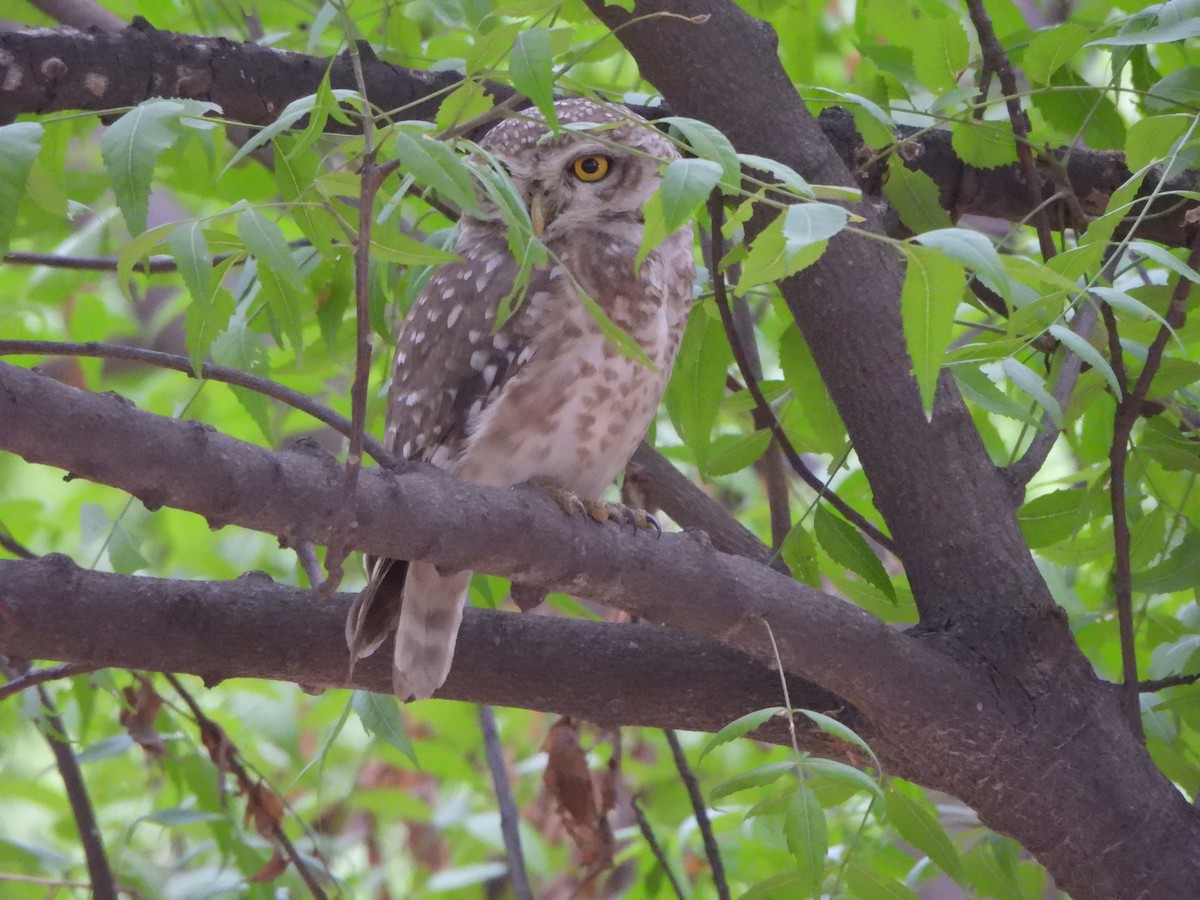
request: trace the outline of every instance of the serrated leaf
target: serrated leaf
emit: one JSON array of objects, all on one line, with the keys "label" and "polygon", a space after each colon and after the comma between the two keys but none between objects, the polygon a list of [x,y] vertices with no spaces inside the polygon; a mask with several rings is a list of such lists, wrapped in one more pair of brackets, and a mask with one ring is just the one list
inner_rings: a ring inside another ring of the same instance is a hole
[{"label": "serrated leaf", "polygon": [[889,790],[886,796],[886,806],[889,819],[905,840],[930,858],[948,875],[960,884],[964,884],[964,874],[957,850],[943,828],[929,812],[906,795],[896,790]]},{"label": "serrated leaf", "polygon": [[785,278],[796,273],[816,261],[824,251],[830,237],[839,232],[850,219],[844,208],[830,204],[813,202],[792,205],[764,229],[753,241],[742,265],[739,288],[743,292],[756,285]]},{"label": "serrated leaf", "polygon": [[790,799],[784,818],[784,834],[788,849],[797,863],[798,869],[808,875],[807,883],[811,889],[816,887],[822,879],[828,847],[828,836],[824,812],[816,796],[804,782],[799,781]]},{"label": "serrated leaf", "polygon": [[934,248],[973,271],[980,281],[1011,304],[1013,300],[1012,281],[997,251],[989,238],[980,232],[964,228],[952,227],[927,232],[916,236],[914,240],[924,246]]},{"label": "serrated leaf", "polygon": [[800,197],[811,199],[814,195],[814,188],[800,175],[792,168],[775,160],[757,155],[744,153],[737,153],[737,160],[745,167],[762,172],[774,177],[778,183]]},{"label": "serrated leaf", "polygon": [[919,896],[900,882],[868,866],[851,859],[847,871],[847,882],[856,897],[874,900],[919,900]]},{"label": "serrated leaf", "polygon": [[785,897],[792,898],[804,895],[796,893],[803,887],[811,893],[810,873],[797,869],[778,873],[756,884],[740,895],[739,900],[778,900]]},{"label": "serrated leaf", "polygon": [[831,716],[808,709],[800,709],[796,712],[803,714],[825,733],[837,738],[861,749],[878,765],[875,755],[866,742],[849,727]]},{"label": "serrated leaf", "polygon": [[885,194],[905,225],[913,232],[929,232],[936,229],[949,228],[953,224],[949,214],[940,204],[938,186],[925,172],[909,170],[896,155],[892,154],[888,160],[888,177],[884,185]]},{"label": "serrated leaf", "polygon": [[1033,83],[1043,85],[1048,84],[1053,74],[1065,64],[1074,59],[1091,34],[1091,30],[1075,22],[1067,22],[1051,28],[1039,31],[1034,37],[1025,51],[1022,62],[1022,69]]},{"label": "serrated leaf", "polygon": [[[1171,3],[1162,3],[1157,8],[1160,12],[1157,25],[1138,30],[1131,28],[1113,36],[1098,39],[1090,42],[1089,46],[1134,46],[1175,42],[1200,35],[1200,17],[1196,16],[1194,6],[1190,15],[1178,16],[1163,13],[1173,8]],[[1138,17],[1132,21],[1136,24],[1149,20]]]},{"label": "serrated leaf", "polygon": [[465,212],[476,213],[479,209],[478,200],[470,174],[464,163],[450,146],[431,137],[398,129],[390,135],[396,146],[396,155],[400,170],[413,176],[417,183],[423,187],[432,189]]},{"label": "serrated leaf", "polygon": [[953,318],[963,291],[964,270],[962,265],[938,252],[917,246],[906,245],[907,264],[901,298],[903,328],[926,415],[932,410],[938,376],[945,361],[945,355],[953,334]]},{"label": "serrated leaf", "polygon": [[1122,388],[1108,360],[1092,345],[1082,337],[1063,325],[1055,324],[1048,327],[1048,332],[1078,356],[1090,366],[1101,373],[1108,383],[1115,397],[1119,399],[1123,396]]},{"label": "serrated leaf", "polygon": [[1017,161],[1016,144],[1009,125],[1005,122],[964,120],[954,122],[951,127],[952,146],[957,156],[967,165],[984,169],[1009,165]]},{"label": "serrated leaf", "polygon": [[1148,116],[1140,119],[1130,125],[1127,135],[1126,146],[1126,164],[1130,171],[1136,171],[1170,156],[1175,149],[1177,142],[1193,128],[1193,116],[1180,114],[1178,115]]},{"label": "serrated leaf", "polygon": [[823,507],[818,505],[814,518],[815,533],[818,542],[834,562],[853,572],[863,580],[875,587],[893,604],[897,602],[894,588],[880,560],[870,549],[865,540],[855,527]]},{"label": "serrated leaf", "polygon": [[[229,366],[264,377],[269,377],[268,354],[261,338],[250,330],[242,318],[235,316],[224,331],[212,345],[211,350],[214,361],[220,364]],[[269,444],[274,442],[270,421],[269,408],[266,397],[260,393],[236,386],[229,385],[238,401],[259,427]]]},{"label": "serrated leaf", "polygon": [[720,401],[725,392],[726,373],[732,357],[721,322],[716,315],[710,315],[705,307],[697,307],[689,318],[666,396],[666,405],[672,422],[702,468],[707,463],[712,428]]},{"label": "serrated leaf", "polygon": [[1018,513],[1018,520],[1022,533],[1033,550],[1066,540],[1078,532],[1086,517],[1089,491],[1078,489],[1062,489],[1035,498],[1022,506]]},{"label": "serrated leaf", "polygon": [[817,757],[811,757],[804,760],[803,771],[836,783],[847,785],[857,790],[865,791],[881,800],[884,799],[884,792],[878,782],[868,774],[852,766],[834,760]]},{"label": "serrated leaf", "polygon": [[416,766],[418,763],[411,740],[407,733],[400,715],[399,704],[395,696],[356,690],[351,694],[351,707],[358,716],[364,729],[368,734],[400,751]]},{"label": "serrated leaf", "polygon": [[374,227],[371,232],[371,252],[373,257],[405,265],[440,265],[445,263],[459,261],[462,257],[404,234],[398,228]]},{"label": "serrated leaf", "polygon": [[934,19],[925,18],[922,30],[922,51],[913,54],[913,65],[918,78],[927,89],[935,91],[943,90],[948,91],[957,87],[958,75],[968,66],[970,49],[967,33],[955,15]]},{"label": "serrated leaf", "polygon": [[785,774],[796,770],[795,762],[788,760],[765,764],[735,776],[722,782],[712,789],[709,801],[715,804],[717,800],[741,791],[773,783]]},{"label": "serrated leaf", "polygon": [[247,209],[237,219],[237,233],[257,262],[257,275],[269,308],[280,324],[294,352],[299,355],[303,349],[301,300],[307,293],[302,274],[279,226],[253,209]]},{"label": "serrated leaf", "polygon": [[1044,379],[1028,367],[1011,357],[1001,361],[1001,369],[1017,388],[1027,395],[1042,408],[1050,418],[1056,429],[1061,429],[1063,422],[1062,406],[1047,392]]},{"label": "serrated leaf", "polygon": [[768,430],[764,429],[736,436],[722,436],[712,442],[710,455],[704,473],[709,477],[720,477],[740,471],[749,467],[761,457],[771,443],[772,433]]},{"label": "serrated leaf", "polygon": [[19,122],[0,127],[0,258],[8,251],[12,230],[17,218],[18,209],[25,192],[32,166],[40,151],[44,130],[40,124],[28,122]]},{"label": "serrated leaf", "polygon": [[1128,249],[1133,252],[1142,254],[1176,274],[1194,283],[1200,283],[1200,274],[1168,250],[1158,245],[1136,240],[1129,243]]},{"label": "serrated leaf", "polygon": [[757,728],[773,717],[785,713],[784,707],[771,707],[752,712],[742,716],[725,726],[709,738],[702,749],[699,757],[701,761],[709,752],[717,747],[737,739]]},{"label": "serrated leaf", "polygon": [[1133,576],[1133,589],[1141,593],[1162,594],[1194,588],[1200,583],[1200,531],[1190,531],[1167,557],[1154,566]]},{"label": "serrated leaf", "polygon": [[217,266],[209,280],[210,293],[205,297],[192,294],[192,302],[188,307],[184,324],[186,349],[193,370],[198,376],[213,344],[227,327],[234,313],[236,304],[232,295],[223,285],[224,276],[239,260],[235,257],[230,257]]},{"label": "serrated leaf", "polygon": [[692,218],[698,206],[705,201],[722,176],[722,169],[718,163],[702,159],[677,159],[671,161],[666,168],[660,189],[667,232],[672,233]]},{"label": "serrated leaf", "polygon": [[[251,153],[277,136],[290,130],[301,118],[314,113],[321,115],[339,114],[338,104],[344,101],[361,100],[357,91],[346,89],[332,89],[327,92],[320,92],[298,98],[289,103],[275,120],[268,125],[254,133],[245,143],[240,146],[221,171],[222,175]],[[329,108],[328,101],[331,97],[334,102],[333,109]]]},{"label": "serrated leaf", "polygon": [[145,231],[149,196],[155,164],[161,153],[173,145],[181,134],[178,120],[184,108],[182,101],[155,98],[136,106],[106,129],[100,140],[101,155],[113,187],[116,198],[131,235],[137,236]]},{"label": "serrated leaf", "polygon": [[1090,288],[1090,293],[1097,296],[1114,309],[1143,321],[1154,319],[1170,330],[1172,335],[1179,344],[1181,350],[1185,350],[1178,337],[1163,316],[1145,304],[1123,291],[1099,286]]},{"label": "serrated leaf", "polygon": [[691,151],[698,157],[718,164],[721,170],[721,184],[729,190],[736,191],[741,185],[741,168],[737,152],[726,136],[713,126],[700,120],[677,116],[670,116],[657,120],[656,125],[668,125],[678,132]]},{"label": "serrated leaf", "polygon": [[552,130],[557,127],[557,118],[554,106],[554,86],[553,53],[549,28],[535,27],[521,32],[517,35],[509,60],[509,73],[514,86],[518,91],[530,99],[542,113]]}]

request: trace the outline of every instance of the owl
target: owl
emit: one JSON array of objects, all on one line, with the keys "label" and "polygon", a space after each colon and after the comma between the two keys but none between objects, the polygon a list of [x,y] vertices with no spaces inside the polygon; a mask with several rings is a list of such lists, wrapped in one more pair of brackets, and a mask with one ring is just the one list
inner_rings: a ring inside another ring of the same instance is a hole
[{"label": "owl", "polygon": [[[454,251],[461,260],[442,266],[425,285],[409,311],[398,338],[387,411],[385,447],[406,459],[427,461],[462,478],[498,487],[533,481],[546,486],[565,509],[584,509],[600,520],[613,505],[596,502],[629,459],[654,416],[678,350],[692,296],[695,268],[690,224],[669,236],[637,267],[634,262],[644,233],[643,207],[659,185],[661,163],[679,156],[670,142],[638,115],[581,98],[555,103],[559,125],[586,124],[596,127],[552,131],[532,109],[493,128],[479,144],[505,169],[527,207],[534,230],[547,248],[547,262],[536,266],[513,298],[521,267],[508,247],[506,224],[495,206],[483,199],[480,213],[462,218]],[[353,661],[370,654],[395,630],[394,687],[400,698],[426,698],[442,685],[449,673],[471,573],[447,570],[426,562],[367,558],[369,582],[352,607],[345,632]],[[632,358],[604,335],[580,294],[590,298],[641,347],[654,366]],[[508,299],[516,311],[497,328],[498,309]]]}]

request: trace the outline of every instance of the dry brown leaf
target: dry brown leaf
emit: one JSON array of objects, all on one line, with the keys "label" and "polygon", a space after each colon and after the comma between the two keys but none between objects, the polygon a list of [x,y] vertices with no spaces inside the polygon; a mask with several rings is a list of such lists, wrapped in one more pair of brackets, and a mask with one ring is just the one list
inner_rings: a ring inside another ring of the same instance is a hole
[{"label": "dry brown leaf", "polygon": [[149,679],[139,678],[135,687],[127,687],[122,691],[125,704],[119,715],[119,722],[135,742],[149,755],[155,757],[163,756],[167,750],[161,737],[155,729],[153,723],[163,703],[161,696],[157,693]]}]

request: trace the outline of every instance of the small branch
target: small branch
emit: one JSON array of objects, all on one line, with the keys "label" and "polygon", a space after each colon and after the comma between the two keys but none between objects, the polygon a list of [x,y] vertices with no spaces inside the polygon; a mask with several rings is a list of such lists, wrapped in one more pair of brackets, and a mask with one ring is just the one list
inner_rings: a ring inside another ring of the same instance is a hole
[{"label": "small branch", "polygon": [[[1043,418],[1041,427],[1036,433],[1025,453],[1007,469],[1006,474],[1014,485],[1023,488],[1041,469],[1058,439],[1060,431],[1047,413]],[[1052,395],[1064,411],[1077,383],[1082,367],[1082,359],[1068,348],[1064,347],[1065,354]],[[1071,330],[1085,341],[1089,339],[1097,319],[1096,301],[1090,299],[1083,304],[1071,325]]]},{"label": "small branch", "polygon": [[796,474],[850,522],[879,545],[894,555],[899,556],[893,541],[830,490],[828,486],[809,470],[792,444],[754,377],[750,362],[735,325],[719,261],[723,255],[723,196],[715,190],[708,204],[712,223],[712,255],[714,262],[712,274],[715,297],[721,317],[736,363],[761,415]]},{"label": "small branch", "polygon": [[1041,197],[1041,180],[1030,148],[1028,120],[1020,104],[1019,92],[1011,62],[999,41],[982,0],[967,0],[968,11],[976,30],[983,56],[984,72],[994,72],[1001,86],[1014,136],[1018,158],[1024,176],[1026,191],[1043,258],[1049,261],[1056,253],[1048,218]]},{"label": "small branch", "polygon": [[[206,715],[192,695],[173,673],[163,672],[164,676],[187,706],[200,731],[201,740],[218,769],[232,773],[237,780],[241,793],[245,796],[257,828],[267,837],[272,839],[294,867],[314,898],[326,900],[327,895],[302,857],[286,834],[278,817],[255,809],[255,798],[262,789],[240,761],[239,752],[223,728]],[[266,787],[279,797],[274,789]]]},{"label": "small branch", "polygon": [[478,708],[486,758],[491,775],[499,809],[501,826],[508,866],[509,877],[516,900],[532,900],[533,896],[528,879],[519,832],[519,814],[508,777],[493,710],[490,706],[480,704]]},{"label": "small branch", "polygon": [[[1187,300],[1191,292],[1192,282],[1181,275],[1177,281],[1166,312],[1165,319],[1149,349],[1142,370],[1132,391],[1119,399],[1114,419],[1114,430],[1110,453],[1110,493],[1113,522],[1115,560],[1114,565],[1114,587],[1119,625],[1126,712],[1137,735],[1144,739],[1138,700],[1139,690],[1132,600],[1131,539],[1128,520],[1125,478],[1130,439],[1133,427],[1139,416],[1153,380],[1161,364],[1166,345],[1172,332],[1181,328],[1186,320]],[[1186,265],[1194,269],[1200,261],[1200,234],[1193,243]],[[1115,357],[1119,359],[1120,347],[1115,328],[1110,331],[1110,346]]]},{"label": "small branch", "polygon": [[[191,377],[196,377],[189,360],[185,357],[152,350],[95,342],[80,343],[30,340],[0,340],[0,355],[41,355],[74,356],[134,361],[181,372]],[[351,422],[306,395],[264,378],[240,370],[204,362],[201,368],[200,378],[239,386],[262,394],[301,411],[347,437],[352,433]],[[382,466],[393,467],[398,461],[374,438],[364,437],[364,444],[367,452]]]},{"label": "small branch", "polygon": [[[24,251],[10,251],[3,258],[4,262],[12,265],[35,266],[71,270],[117,272],[121,261],[118,257],[100,256],[72,256]],[[132,271],[144,274],[160,274],[178,272],[178,263],[173,257],[157,255],[133,264]],[[233,257],[246,257],[244,251],[233,251],[215,255],[211,262],[215,267]],[[312,246],[307,239],[289,241],[289,247],[298,248]]]},{"label": "small branch", "polygon": [[[84,851],[93,900],[117,900],[117,889],[102,838],[76,755],[66,739],[65,725],[44,685],[37,683],[37,689],[45,717],[45,726],[40,729],[52,752],[66,791]],[[0,657],[0,663],[9,682],[9,686],[30,677]]]},{"label": "small branch", "polygon": [[1139,693],[1151,693],[1178,686],[1190,685],[1200,681],[1200,673],[1194,673],[1170,676],[1159,679],[1140,681],[1137,686]]},{"label": "small branch", "polygon": [[25,546],[14,538],[0,525],[0,548],[2,548],[14,556],[21,559],[32,559],[37,558],[37,554]]},{"label": "small branch", "polygon": [[667,860],[664,851],[659,843],[653,830],[640,805],[638,798],[635,794],[630,799],[630,804],[636,818],[640,830],[652,853],[668,880],[676,897],[680,900],[685,900],[686,896]]},{"label": "small branch", "polygon": [[31,687],[40,685],[52,681],[89,673],[97,670],[100,666],[95,666],[68,663],[26,672],[10,679],[6,684],[0,686],[0,702]]},{"label": "small branch", "polygon": [[674,730],[664,729],[664,734],[673,756],[676,767],[686,788],[702,839],[712,872],[714,884],[719,900],[729,900],[730,894],[719,847],[712,830],[705,803],[697,780],[684,753]]}]

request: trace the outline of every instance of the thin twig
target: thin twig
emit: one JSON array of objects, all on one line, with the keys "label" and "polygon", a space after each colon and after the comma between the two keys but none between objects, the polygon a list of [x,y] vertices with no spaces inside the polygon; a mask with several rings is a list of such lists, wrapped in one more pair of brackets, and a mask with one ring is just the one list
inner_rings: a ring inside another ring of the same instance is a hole
[{"label": "thin twig", "polygon": [[[241,791],[247,797],[247,803],[253,803],[254,792],[258,785],[240,761],[239,752],[230,740],[224,729],[204,713],[195,699],[173,673],[162,674],[187,706],[200,731],[202,743],[213,757],[214,764],[233,774]],[[278,818],[265,815],[254,815],[254,821],[261,827],[267,824],[275,842],[317,900],[326,900],[326,893],[284,830]]]},{"label": "thin twig", "polygon": [[1017,154],[1025,178],[1028,201],[1034,212],[1032,216],[1043,258],[1047,260],[1055,256],[1056,252],[1046,211],[1041,205],[1041,182],[1030,147],[1028,120],[1022,108],[1014,71],[1006,53],[999,41],[982,0],[967,0],[967,8],[977,34],[983,56],[985,78],[988,71],[994,72],[1000,83],[1014,136]]},{"label": "thin twig", "polygon": [[35,553],[13,537],[0,525],[0,547],[20,559],[24,559],[28,560],[37,558],[37,554]]},{"label": "thin twig", "polygon": [[1140,681],[1137,686],[1139,693],[1151,693],[1178,686],[1190,685],[1200,681],[1200,673],[1192,673],[1169,676],[1159,679]]},{"label": "thin twig", "polygon": [[714,263],[712,273],[715,298],[734,357],[746,386],[763,418],[797,475],[850,522],[879,545],[894,555],[900,557],[892,540],[832,492],[824,482],[809,470],[792,444],[757,382],[736,328],[719,262],[723,255],[723,195],[715,190],[708,204],[712,223],[712,250]]},{"label": "thin twig", "polygon": [[[1131,542],[1126,503],[1126,468],[1131,434],[1153,380],[1160,366],[1166,346],[1172,332],[1181,329],[1186,319],[1186,305],[1193,283],[1181,274],[1173,291],[1164,320],[1148,350],[1143,368],[1133,389],[1120,398],[1114,418],[1113,436],[1110,451],[1110,493],[1113,523],[1114,547],[1114,587],[1119,624],[1125,705],[1134,733],[1144,740],[1138,699],[1139,690],[1132,599]],[[1192,244],[1186,265],[1194,269],[1200,261],[1200,234]],[[1119,357],[1119,342],[1110,334],[1114,355]]]},{"label": "thin twig", "polygon": [[0,702],[29,688],[53,681],[93,672],[103,667],[71,663],[68,663],[29,671],[12,678],[5,684],[0,686]]},{"label": "thin twig", "polygon": [[[1060,432],[1052,417],[1047,412],[1043,417],[1042,426],[1036,433],[1025,453],[1006,470],[1012,484],[1024,487],[1041,469],[1058,439]],[[1064,347],[1065,353],[1057,381],[1052,391],[1053,398],[1064,411],[1073,393],[1082,369],[1082,359],[1069,348]],[[1097,319],[1096,301],[1088,299],[1083,304],[1071,324],[1071,331],[1085,341],[1089,339]]]},{"label": "thin twig", "polygon": [[730,894],[719,846],[714,836],[704,800],[698,781],[688,762],[674,730],[665,728],[663,731],[673,756],[676,767],[686,788],[696,821],[701,834],[719,900],[728,900]]},{"label": "thin twig", "polygon": [[485,752],[499,809],[501,828],[508,865],[508,872],[514,896],[519,900],[532,900],[533,895],[528,879],[519,832],[519,813],[508,777],[493,710],[490,706],[480,704],[478,710]]},{"label": "thin twig", "polygon": [[685,900],[685,895],[682,888],[669,864],[652,828],[641,807],[637,795],[630,797],[630,803],[640,830],[658,864],[666,876],[676,897],[680,900]]},{"label": "thin twig", "polygon": [[[120,266],[121,258],[105,256],[71,256],[25,251],[9,251],[2,259],[7,264],[74,270],[117,272]],[[131,265],[132,271],[145,274],[159,274],[179,271],[175,257],[157,255]],[[212,259],[212,265],[216,266],[231,258],[246,256],[245,251],[240,250],[217,254]],[[289,241],[289,247],[296,248],[312,246],[307,239]]]},{"label": "thin twig", "polygon": [[[135,361],[181,372],[196,378],[190,361],[185,357],[158,351],[97,342],[74,343],[70,342],[27,340],[0,340],[0,355],[41,355],[74,356]],[[259,393],[306,413],[344,436],[349,437],[352,431],[351,422],[306,395],[269,380],[240,370],[204,362],[201,368],[201,378],[239,386]],[[381,466],[394,467],[399,461],[375,439],[368,436],[364,438],[365,449]]]},{"label": "thin twig", "polygon": [[[115,881],[77,757],[66,738],[65,725],[44,685],[39,682],[36,686],[45,717],[45,726],[40,729],[52,752],[71,807],[85,855],[93,900],[117,900],[117,890]],[[1,658],[3,671],[11,684],[22,680],[29,675]]]}]

